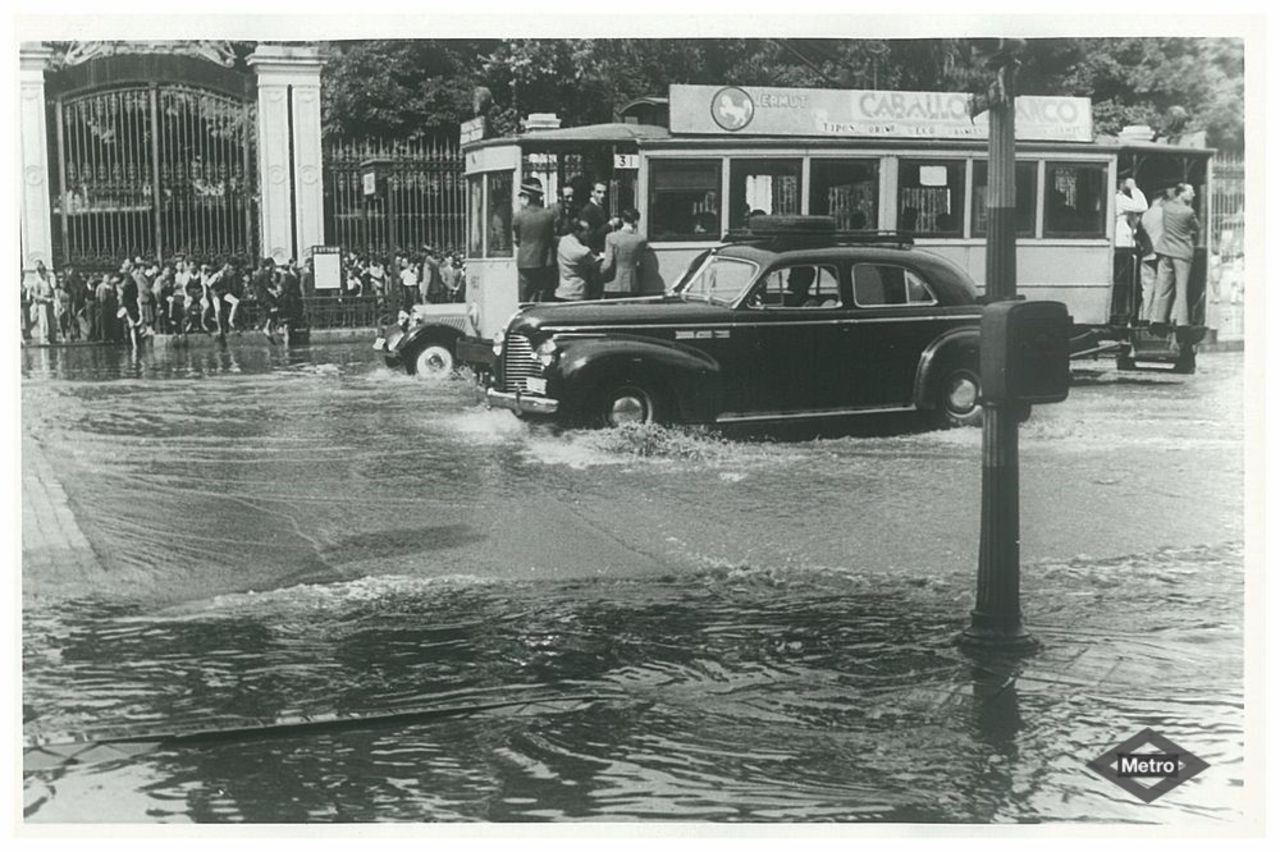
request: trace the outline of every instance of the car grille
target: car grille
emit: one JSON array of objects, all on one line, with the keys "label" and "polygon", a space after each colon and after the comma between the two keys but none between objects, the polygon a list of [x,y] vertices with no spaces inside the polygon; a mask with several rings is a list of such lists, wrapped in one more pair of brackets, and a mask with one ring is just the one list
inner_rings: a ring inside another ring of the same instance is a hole
[{"label": "car grille", "polygon": [[506,336],[503,354],[503,388],[504,392],[526,391],[526,377],[541,375],[540,365],[532,357],[533,351],[527,336],[514,334]]}]

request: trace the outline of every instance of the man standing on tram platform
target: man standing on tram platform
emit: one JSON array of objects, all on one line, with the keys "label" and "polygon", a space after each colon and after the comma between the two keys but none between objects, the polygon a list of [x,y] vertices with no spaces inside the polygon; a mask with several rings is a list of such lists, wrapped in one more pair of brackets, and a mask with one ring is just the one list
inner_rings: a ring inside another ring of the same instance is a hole
[{"label": "man standing on tram platform", "polygon": [[1124,325],[1130,319],[1139,303],[1135,297],[1138,285],[1135,232],[1140,226],[1140,217],[1148,208],[1147,199],[1132,177],[1126,177],[1120,184],[1115,197],[1115,216],[1112,316],[1114,321]]},{"label": "man standing on tram platform", "polygon": [[543,195],[541,181],[531,177],[521,187],[519,195],[521,206],[512,220],[513,243],[517,248],[517,264],[520,302],[535,302],[549,300],[554,294],[557,284],[554,247],[557,215],[542,205]]},{"label": "man standing on tram platform", "polygon": [[616,218],[610,218],[604,207],[605,200],[607,193],[607,186],[604,182],[598,181],[594,183],[590,199],[584,204],[579,213],[579,219],[587,222],[590,226],[590,230],[587,236],[587,245],[594,252],[598,254],[603,253],[606,235],[620,225],[620,220]]},{"label": "man standing on tram platform", "polygon": [[1175,187],[1172,197],[1163,205],[1163,232],[1155,247],[1159,260],[1150,320],[1154,331],[1159,332],[1170,323],[1176,328],[1190,325],[1190,311],[1188,301],[1188,288],[1192,261],[1201,225],[1191,205],[1195,195],[1194,188],[1184,182]]}]

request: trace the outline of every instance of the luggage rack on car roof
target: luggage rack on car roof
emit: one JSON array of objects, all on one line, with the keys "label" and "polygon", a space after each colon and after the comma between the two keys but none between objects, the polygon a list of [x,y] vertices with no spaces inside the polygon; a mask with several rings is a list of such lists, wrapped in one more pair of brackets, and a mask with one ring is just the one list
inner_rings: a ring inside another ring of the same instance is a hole
[{"label": "luggage rack on car roof", "polygon": [[836,230],[833,216],[780,216],[758,215],[751,218],[749,228],[729,230],[723,237],[723,243],[736,244],[748,243],[777,251],[788,249],[861,245],[887,245],[906,248],[914,246],[914,237],[898,231],[882,230]]}]

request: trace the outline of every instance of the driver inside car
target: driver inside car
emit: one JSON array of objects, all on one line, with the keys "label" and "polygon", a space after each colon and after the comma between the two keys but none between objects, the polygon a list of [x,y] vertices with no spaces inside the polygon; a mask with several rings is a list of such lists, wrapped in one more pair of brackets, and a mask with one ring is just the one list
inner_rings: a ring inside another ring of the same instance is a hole
[{"label": "driver inside car", "polygon": [[787,280],[787,290],[784,296],[784,306],[791,307],[809,307],[821,305],[820,300],[810,297],[810,291],[815,278],[815,268],[810,266],[798,266],[790,270]]}]

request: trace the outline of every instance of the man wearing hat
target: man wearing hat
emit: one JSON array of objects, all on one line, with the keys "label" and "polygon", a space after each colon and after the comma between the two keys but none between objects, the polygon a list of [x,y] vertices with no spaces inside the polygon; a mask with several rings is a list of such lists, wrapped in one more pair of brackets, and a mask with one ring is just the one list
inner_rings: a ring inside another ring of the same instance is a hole
[{"label": "man wearing hat", "polygon": [[521,186],[519,194],[521,206],[512,219],[513,241],[517,249],[516,263],[519,277],[519,300],[523,302],[548,300],[552,296],[558,283],[553,250],[554,244],[555,213],[543,206],[543,194],[541,182],[535,178],[529,178]]}]

